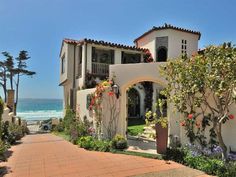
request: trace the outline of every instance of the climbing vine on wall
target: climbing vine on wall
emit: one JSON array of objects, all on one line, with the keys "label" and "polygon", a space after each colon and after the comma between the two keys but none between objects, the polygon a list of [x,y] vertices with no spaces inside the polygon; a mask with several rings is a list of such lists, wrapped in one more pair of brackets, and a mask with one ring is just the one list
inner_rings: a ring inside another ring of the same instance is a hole
[{"label": "climbing vine on wall", "polygon": [[145,63],[149,63],[154,61],[151,53],[148,49],[145,51],[145,53],[143,57]]}]

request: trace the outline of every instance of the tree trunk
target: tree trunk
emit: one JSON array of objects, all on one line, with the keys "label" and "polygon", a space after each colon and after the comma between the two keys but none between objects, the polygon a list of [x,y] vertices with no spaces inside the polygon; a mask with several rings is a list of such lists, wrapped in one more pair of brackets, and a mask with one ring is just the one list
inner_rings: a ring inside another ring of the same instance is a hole
[{"label": "tree trunk", "polygon": [[217,139],[218,137],[219,144],[222,149],[223,150],[222,155],[223,160],[227,160],[227,147],[224,142],[223,140],[221,128],[222,128],[222,124],[221,123],[217,123],[216,129]]},{"label": "tree trunk", "polygon": [[11,72],[10,76],[10,80],[11,90],[13,90],[13,74]]},{"label": "tree trunk", "polygon": [[19,77],[20,77],[18,73],[17,77],[16,90],[16,96],[15,107],[14,112],[16,116],[17,108],[18,100],[19,86]]}]

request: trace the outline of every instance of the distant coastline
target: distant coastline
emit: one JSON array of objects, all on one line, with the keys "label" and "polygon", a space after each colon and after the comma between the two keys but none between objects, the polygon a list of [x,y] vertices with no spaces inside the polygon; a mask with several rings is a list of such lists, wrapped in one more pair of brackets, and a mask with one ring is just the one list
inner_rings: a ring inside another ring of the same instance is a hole
[{"label": "distant coastline", "polygon": [[38,98],[20,98],[19,101],[17,111],[17,116],[27,120],[43,120],[48,119],[54,117],[61,118],[63,115],[63,101],[62,99],[58,99]]}]

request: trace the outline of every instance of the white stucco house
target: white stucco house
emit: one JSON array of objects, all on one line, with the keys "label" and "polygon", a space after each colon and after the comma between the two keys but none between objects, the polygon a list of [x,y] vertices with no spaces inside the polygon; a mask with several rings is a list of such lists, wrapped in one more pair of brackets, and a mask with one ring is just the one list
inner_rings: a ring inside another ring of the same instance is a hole
[{"label": "white stucco house", "polygon": [[[64,108],[69,107],[76,111],[81,119],[86,116],[89,121],[94,121],[93,115],[89,109],[90,100],[89,95],[95,91],[96,84],[102,80],[108,78],[114,78],[115,83],[119,86],[120,96],[117,101],[119,112],[118,126],[117,133],[121,134],[125,136],[127,133],[127,122],[128,118],[144,118],[145,111],[154,109],[153,105],[160,96],[160,90],[165,87],[166,81],[160,75],[158,68],[167,61],[180,56],[186,55],[190,56],[194,53],[198,52],[198,42],[201,37],[201,32],[176,27],[165,23],[163,26],[152,28],[134,40],[134,45],[132,46],[90,39],[83,39],[79,40],[69,39],[63,39],[60,54],[60,84],[63,88],[64,96]],[[182,117],[179,113],[173,111],[174,107],[168,103],[167,116],[169,121],[168,130],[168,135],[176,135],[180,138],[182,143],[187,142],[184,130],[176,122]],[[231,134],[236,131],[236,121],[233,123],[226,125],[223,131],[223,136],[227,145],[236,148],[236,144]],[[151,54],[154,62],[148,63],[145,62],[145,55],[148,50]],[[104,112],[103,117],[105,122],[110,119],[109,115],[106,110],[104,104]],[[232,114],[236,114],[235,109],[235,105],[232,106]],[[131,97],[132,102],[129,101]]]},{"label": "white stucco house", "polygon": [[[198,41],[201,35],[200,32],[184,29],[165,24],[164,26],[158,27],[154,27],[134,40],[134,46],[130,46],[108,42],[89,39],[76,40],[72,39],[63,39],[60,54],[60,63],[61,67],[60,76],[60,86],[63,86],[64,94],[64,107],[69,106],[76,111],[76,105],[79,106],[81,111],[80,116],[86,115],[87,117],[92,119],[86,109],[86,98],[82,96],[77,97],[77,93],[80,92],[90,93],[98,82],[109,77],[109,65],[121,65],[144,63],[144,59],[145,51],[149,50],[154,60],[154,63],[159,62],[164,62],[168,59],[177,57],[183,54],[191,55],[193,53],[198,51]],[[133,99],[132,103],[129,103],[128,110],[128,117],[136,117],[143,118],[147,109],[153,109],[149,106],[154,104],[159,93],[159,91],[164,87],[156,83],[151,83],[144,82],[140,83],[135,83],[129,91],[128,93]],[[152,93],[147,93],[149,89]],[[142,73],[142,70],[137,71]]]},{"label": "white stucco house", "polygon": [[[64,108],[69,107],[76,111],[81,119],[85,117],[90,121],[94,121],[93,113],[89,109],[90,100],[89,95],[95,91],[95,84],[106,78],[113,79],[115,83],[119,86],[119,90],[120,96],[117,100],[118,116],[117,129],[117,133],[127,136],[127,123],[128,118],[144,118],[145,111],[155,109],[153,106],[157,99],[163,96],[159,93],[167,84],[160,74],[158,68],[166,62],[174,58],[185,55],[190,56],[194,53],[198,52],[198,42],[202,36],[200,32],[181,28],[166,24],[162,26],[152,28],[134,40],[134,45],[132,46],[90,39],[75,40],[73,39],[63,39],[60,54],[60,84],[63,88],[64,96]],[[184,128],[177,123],[182,117],[181,113],[176,112],[172,104],[168,104],[167,110],[168,126],[168,135],[177,135],[182,143],[187,142]],[[223,136],[226,145],[236,149],[236,143],[233,135],[236,131],[236,120],[231,120],[234,122],[228,123],[223,127]],[[107,110],[108,104],[103,104],[103,119],[104,125],[111,118]],[[148,63],[144,60],[148,50],[155,62]],[[236,114],[235,104],[231,106],[230,113]]]}]

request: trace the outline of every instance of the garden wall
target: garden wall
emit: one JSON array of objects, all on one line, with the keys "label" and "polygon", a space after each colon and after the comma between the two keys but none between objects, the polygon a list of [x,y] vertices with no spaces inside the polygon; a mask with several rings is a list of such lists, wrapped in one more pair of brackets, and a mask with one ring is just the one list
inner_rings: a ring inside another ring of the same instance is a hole
[{"label": "garden wall", "polygon": [[[228,149],[229,149],[230,146],[232,149],[232,150],[236,151],[236,138],[235,140],[236,132],[236,104],[232,104],[230,108],[229,113],[230,114],[234,115],[235,118],[233,119],[229,119],[224,125],[223,123],[222,129],[222,133],[223,139]],[[186,135],[186,132],[183,126],[182,128],[181,126],[180,131],[181,132],[180,135],[181,143],[184,144],[186,144],[188,141],[188,139]],[[207,126],[207,127],[205,131],[205,135],[207,139],[208,142],[209,140],[209,131],[212,126]],[[209,99],[213,104],[213,98],[211,97],[209,97]],[[209,112],[209,110],[206,110],[206,112]],[[183,121],[183,116],[182,118],[180,117],[182,119]]]},{"label": "garden wall", "polygon": [[77,117],[79,114],[79,116],[83,121],[84,116],[86,116],[87,117],[89,121],[93,121],[93,115],[92,111],[89,110],[89,107],[90,103],[88,103],[89,99],[89,95],[92,93],[94,93],[95,89],[96,88],[91,88],[93,89],[78,90],[77,93],[77,98],[76,96],[77,102],[76,109]]}]

